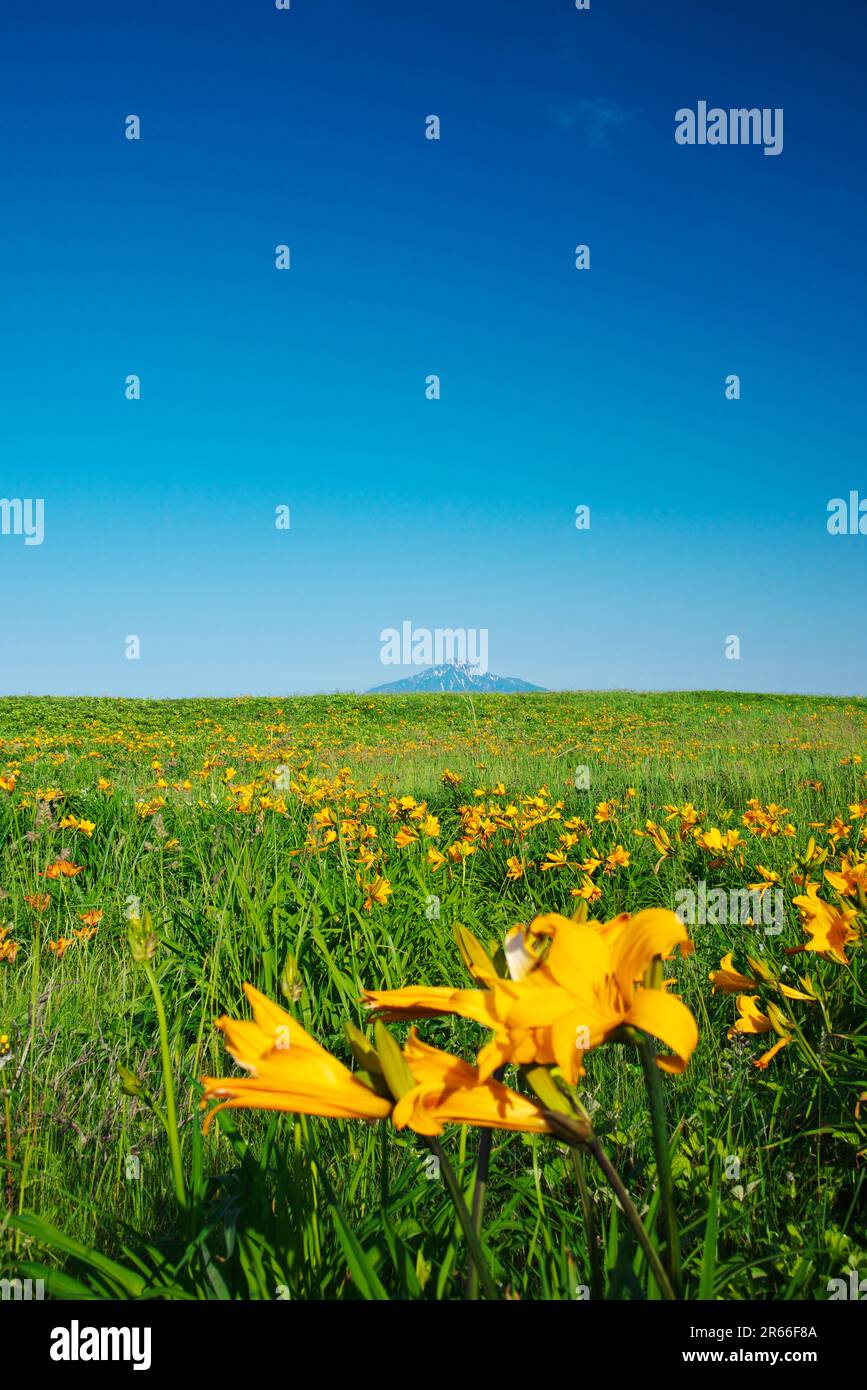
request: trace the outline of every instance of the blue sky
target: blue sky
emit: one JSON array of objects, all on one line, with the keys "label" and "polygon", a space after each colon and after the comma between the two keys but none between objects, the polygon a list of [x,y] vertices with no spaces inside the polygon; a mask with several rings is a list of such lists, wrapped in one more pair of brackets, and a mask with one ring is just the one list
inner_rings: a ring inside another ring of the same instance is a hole
[{"label": "blue sky", "polygon": [[[0,693],[183,695],[362,689],[411,672],[379,664],[380,630],[397,626],[487,628],[490,669],[554,688],[702,688],[865,694],[867,536],[828,536],[827,501],[867,487],[864,447],[867,282],[863,264],[866,11],[853,4],[595,1],[582,13],[567,0],[441,0],[430,6],[338,0],[295,0],[287,13],[262,0],[126,5],[10,2],[2,22],[3,312],[0,339],[0,498],[45,498],[45,541],[0,534]],[[698,104],[784,109],[784,151],[675,144],[675,110]],[[591,246],[591,270],[574,269],[575,244]],[[441,400],[425,400],[427,374],[441,375]],[[727,374],[741,376],[741,400],[724,399]],[[279,243],[291,246],[292,270],[274,269]],[[291,530],[274,528],[276,505],[291,507]],[[576,505],[591,506],[590,530],[575,530]],[[141,117],[141,140],[125,139],[126,115]],[[141,400],[124,398],[128,374],[141,376]],[[427,115],[440,115],[441,140],[425,140]],[[741,637],[741,660],[724,658],[728,635]],[[127,635],[141,638],[141,660],[125,659]]]}]

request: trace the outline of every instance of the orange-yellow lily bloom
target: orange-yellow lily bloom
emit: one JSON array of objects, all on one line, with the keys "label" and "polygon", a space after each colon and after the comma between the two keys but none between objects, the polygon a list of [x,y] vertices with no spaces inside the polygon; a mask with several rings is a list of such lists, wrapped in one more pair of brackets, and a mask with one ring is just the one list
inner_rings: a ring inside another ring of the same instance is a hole
[{"label": "orange-yellow lily bloom", "polygon": [[859,934],[852,925],[857,914],[855,909],[845,908],[839,909],[819,898],[816,886],[811,884],[806,894],[794,899],[794,903],[801,911],[804,931],[812,938],[807,944],[794,948],[787,948],[786,954],[796,954],[800,952],[816,952],[824,958],[845,965],[849,962],[844,950],[845,946],[859,941]]},{"label": "orange-yellow lily bloom", "polygon": [[583,1072],[583,1053],[607,1041],[624,1026],[635,1027],[661,1040],[674,1054],[656,1058],[661,1069],[682,1072],[699,1039],[695,1020],[682,1002],[662,989],[645,988],[639,983],[656,957],[667,957],[678,944],[685,951],[691,949],[684,926],[674,912],[651,908],[632,917],[625,913],[605,924],[582,923],[553,914],[541,915],[530,924],[529,934],[553,938],[544,960],[519,979],[500,979],[487,972],[476,970],[487,986],[486,990],[451,990],[447,988],[425,988],[365,993],[366,1002],[380,1012],[413,1017],[449,1012],[475,1021],[493,1030],[493,1040],[478,1054],[479,1074],[482,1081],[507,1062],[557,1064],[572,1085]]},{"label": "orange-yellow lily bloom", "polygon": [[722,958],[719,970],[709,972],[708,977],[713,986],[714,992],[719,991],[726,993],[742,993],[761,988],[763,983],[778,990],[788,999],[814,1002],[814,996],[795,989],[779,981],[767,969],[755,971],[762,977],[757,979],[740,973],[733,966],[733,954],[729,953]]},{"label": "orange-yellow lily bloom", "polygon": [[219,1098],[222,1103],[207,1116],[206,1126],[221,1107],[275,1110],[344,1119],[382,1119],[391,1115],[395,1126],[431,1136],[440,1134],[446,1122],[540,1133],[550,1132],[537,1103],[495,1081],[481,1079],[476,1068],[453,1056],[423,1043],[413,1032],[402,1055],[416,1084],[396,1102],[377,1094],[311,1038],[291,1016],[247,984],[244,990],[253,1007],[254,1021],[218,1019],[230,1053],[251,1075],[237,1078],[203,1078],[204,1099]]},{"label": "orange-yellow lily bloom", "polygon": [[251,1074],[243,1078],[202,1078],[205,1099],[220,1098],[223,1103],[206,1117],[209,1124],[217,1109],[238,1107],[284,1111],[337,1118],[384,1118],[391,1112],[391,1103],[375,1093],[308,1035],[290,1015],[248,984],[243,987],[255,1013],[253,1022],[222,1017],[216,1022],[226,1038],[226,1046],[236,1062]]},{"label": "orange-yellow lily bloom", "polygon": [[754,1034],[762,1034],[774,1031],[772,1022],[761,1010],[758,1004],[758,995],[741,995],[736,1002],[739,1017],[735,1024],[727,1031],[730,1039],[737,1033]]},{"label": "orange-yellow lily bloom", "polygon": [[755,1065],[764,1070],[776,1054],[791,1041],[791,1036],[782,1030],[784,1021],[779,1011],[775,1011],[776,1023],[758,1007],[758,995],[740,995],[737,1000],[738,1019],[734,1025],[728,1029],[727,1035],[730,1040],[737,1034],[759,1035],[774,1032],[779,1033],[778,1040],[771,1048],[755,1061]]},{"label": "orange-yellow lily bloom", "polygon": [[733,965],[733,954],[729,953],[722,958],[719,970],[710,972],[708,977],[713,986],[714,992],[719,991],[727,993],[739,993],[759,987],[760,982],[736,971]]},{"label": "orange-yellow lily bloom", "polygon": [[538,1104],[495,1080],[481,1081],[477,1068],[462,1060],[422,1042],[413,1029],[402,1054],[417,1085],[397,1101],[391,1118],[397,1129],[408,1127],[423,1135],[439,1135],[446,1122],[517,1131],[548,1133],[549,1129]]}]

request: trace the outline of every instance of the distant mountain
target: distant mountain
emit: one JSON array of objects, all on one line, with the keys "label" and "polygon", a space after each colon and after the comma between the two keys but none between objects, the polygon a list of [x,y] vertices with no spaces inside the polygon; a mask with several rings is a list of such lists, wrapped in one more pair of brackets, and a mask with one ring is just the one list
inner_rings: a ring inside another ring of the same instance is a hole
[{"label": "distant mountain", "polygon": [[517,678],[497,676],[491,673],[483,673],[474,667],[460,663],[433,666],[407,678],[375,687],[367,693],[459,692],[480,693],[498,692],[503,693],[534,692],[543,691],[543,688]]}]

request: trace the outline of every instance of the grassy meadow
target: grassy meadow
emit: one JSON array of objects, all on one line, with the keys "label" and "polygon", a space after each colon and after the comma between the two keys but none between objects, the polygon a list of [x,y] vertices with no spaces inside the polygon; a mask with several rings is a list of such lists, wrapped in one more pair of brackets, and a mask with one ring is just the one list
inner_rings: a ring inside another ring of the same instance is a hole
[{"label": "grassy meadow", "polygon": [[[476,1221],[489,1278],[482,1295],[516,1299],[657,1298],[665,1293],[654,1259],[672,1267],[672,1206],[681,1250],[676,1291],[686,1298],[823,1300],[853,1269],[866,1276],[867,1040],[862,936],[867,915],[867,701],[808,697],[605,693],[150,701],[7,697],[0,709],[0,1276],[44,1278],[49,1294],[74,1297],[205,1299],[458,1299],[478,1291],[468,1239],[439,1157],[411,1127],[259,1110],[222,1109],[203,1134],[202,1079],[238,1076],[215,1020],[250,1017],[245,981],[283,1008],[327,1050],[355,1069],[343,1022],[374,1036],[361,992],[415,985],[472,988],[455,935],[461,925],[494,957],[510,929],[549,912],[604,923],[624,912],[677,907],[685,888],[781,894],[781,930],[738,919],[690,923],[691,952],[665,960],[665,975],[698,1026],[698,1042],[681,1073],[652,1070],[665,1112],[667,1155],[658,1147],[641,1049],[626,1034],[588,1051],[574,1097],[633,1202],[647,1240],[643,1244],[600,1166],[555,1135],[446,1124],[440,1151]],[[472,1062],[486,1035],[470,1018],[437,1015],[415,1024],[424,1040]],[[527,1080],[510,1064],[504,1080],[524,1094]],[[401,1044],[409,1024],[386,1024]]]}]

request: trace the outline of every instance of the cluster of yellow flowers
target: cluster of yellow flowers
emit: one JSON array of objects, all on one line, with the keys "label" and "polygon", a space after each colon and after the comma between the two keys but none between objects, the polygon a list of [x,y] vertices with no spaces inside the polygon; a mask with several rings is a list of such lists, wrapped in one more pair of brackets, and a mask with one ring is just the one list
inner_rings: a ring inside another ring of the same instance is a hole
[{"label": "cluster of yellow flowers", "polygon": [[[532,872],[577,871],[578,881],[568,889],[571,896],[593,904],[603,896],[600,880],[631,867],[632,853],[617,837],[604,848],[593,846],[594,824],[610,833],[637,791],[628,787],[625,801],[610,799],[596,803],[590,822],[581,816],[564,817],[564,801],[552,799],[548,786],[510,802],[503,783],[474,789],[475,801],[457,806],[458,827],[451,843],[442,844],[442,814],[432,814],[426,802],[407,795],[388,798],[388,819],[398,825],[391,843],[397,851],[421,850],[430,872],[460,867],[473,856],[503,846],[516,851],[505,856],[505,879],[514,883]],[[290,852],[322,855],[329,850],[354,852],[365,908],[386,903],[393,889],[385,868],[389,852],[375,825],[363,820],[383,794],[377,786],[362,794],[345,782],[348,769],[342,769],[336,785],[314,778],[308,780],[299,799],[316,804],[302,850]],[[746,842],[738,829],[703,826],[704,814],[691,803],[664,805],[665,823],[646,820],[644,829],[634,827],[633,835],[651,840],[659,856],[655,871],[689,842],[708,855],[710,870],[725,865],[744,869]],[[785,807],[751,798],[741,822],[759,840],[792,839],[797,833]],[[836,816],[828,822],[811,823],[811,829],[822,829],[829,839],[828,851],[817,851],[812,840],[809,856],[832,853],[841,839],[867,841],[867,833]],[[560,825],[556,848],[536,850],[537,858],[531,858],[527,843],[531,834],[552,821]],[[781,881],[778,872],[758,863],[754,868],[759,880],[748,887],[761,892]],[[865,820],[867,801],[850,805],[850,820]],[[461,779],[447,768],[441,779],[453,788]],[[670,831],[665,827],[674,819],[678,824]]]},{"label": "cluster of yellow flowers", "polygon": [[[819,885],[808,878],[809,865],[824,862],[826,855],[812,839],[802,860],[803,874],[795,875],[806,891],[792,900],[799,913],[807,942],[783,949],[788,957],[809,953],[844,967],[850,965],[846,949],[861,943],[860,917],[867,914],[867,861],[843,856],[840,871],[824,870],[824,878],[842,900],[837,906],[819,897]],[[728,1030],[729,1039],[742,1035],[777,1034],[777,1042],[754,1063],[762,1069],[792,1040],[798,1030],[796,1024],[772,1001],[760,1008],[758,990],[775,993],[789,1000],[816,1004],[819,1000],[814,983],[808,975],[800,979],[800,991],[786,984],[769,964],[752,955],[745,957],[751,974],[738,971],[733,964],[733,953],[723,956],[719,969],[708,975],[715,991],[736,994],[737,1021]],[[777,877],[758,866],[765,880],[750,887],[764,892]]]},{"label": "cluster of yellow flowers", "polygon": [[775,1002],[767,1002],[764,1013],[758,1004],[758,990],[763,989],[777,993],[788,999],[815,1002],[815,995],[808,979],[801,981],[805,989],[797,990],[787,985],[763,962],[753,956],[746,957],[752,975],[741,974],[734,966],[732,952],[722,958],[719,970],[710,972],[709,977],[715,991],[736,994],[737,1020],[728,1030],[727,1036],[730,1040],[739,1035],[758,1035],[776,1033],[778,1039],[772,1047],[755,1060],[755,1065],[764,1070],[776,1054],[793,1039],[793,1025]]}]

